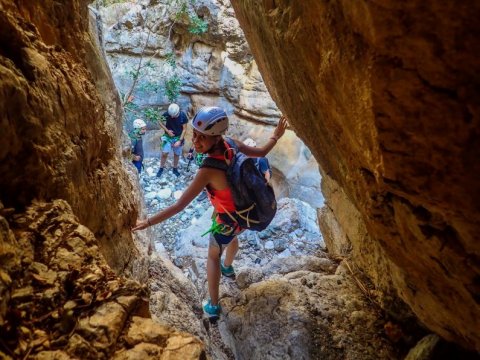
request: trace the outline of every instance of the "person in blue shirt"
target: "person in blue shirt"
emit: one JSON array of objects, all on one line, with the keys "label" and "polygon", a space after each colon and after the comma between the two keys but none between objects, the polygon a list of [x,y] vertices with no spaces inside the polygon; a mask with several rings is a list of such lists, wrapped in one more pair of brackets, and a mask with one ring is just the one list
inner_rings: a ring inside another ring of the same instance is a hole
[{"label": "person in blue shirt", "polygon": [[[267,158],[265,157],[262,157],[253,159],[256,161],[256,165],[259,170],[263,175],[265,178],[266,182],[270,181],[272,175],[272,171]],[[249,138],[244,141],[244,145],[245,144],[252,147],[256,147],[256,143],[253,139]]]},{"label": "person in blue shirt", "polygon": [[132,142],[132,162],[137,169],[139,173],[141,173],[144,156],[143,144],[142,137],[145,133],[147,128],[146,122],[141,119],[135,119],[133,122],[133,131],[129,134]]},{"label": "person in blue shirt", "polygon": [[168,111],[162,115],[166,120],[165,125],[160,121],[160,126],[165,130],[165,134],[162,137],[162,152],[160,164],[160,168],[155,176],[159,177],[162,175],[169,153],[173,151],[174,156],[173,163],[173,173],[178,177],[180,174],[178,170],[178,165],[184,142],[184,138],[186,134],[188,119],[185,113],[181,111],[178,105],[173,103],[168,107]]}]

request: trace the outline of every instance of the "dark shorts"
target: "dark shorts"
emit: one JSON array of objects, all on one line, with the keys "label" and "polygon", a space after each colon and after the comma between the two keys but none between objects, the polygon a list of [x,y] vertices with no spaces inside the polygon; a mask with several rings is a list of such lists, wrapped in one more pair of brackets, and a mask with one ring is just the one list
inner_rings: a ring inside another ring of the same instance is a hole
[{"label": "dark shorts", "polygon": [[[218,247],[223,251],[230,243],[235,237],[242,233],[246,229],[243,229],[236,224],[230,224],[222,223],[218,224],[224,228],[219,231],[211,231],[210,236],[209,246],[213,246]],[[212,226],[218,222],[214,219]]]},{"label": "dark shorts", "polygon": [[142,161],[137,161],[133,160],[132,162],[137,169],[139,173],[141,173],[142,167]]}]

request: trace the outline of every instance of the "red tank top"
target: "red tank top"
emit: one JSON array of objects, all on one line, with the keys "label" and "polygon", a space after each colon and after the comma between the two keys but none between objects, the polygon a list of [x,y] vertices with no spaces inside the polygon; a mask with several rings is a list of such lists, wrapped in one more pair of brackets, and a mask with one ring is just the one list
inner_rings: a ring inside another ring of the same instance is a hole
[{"label": "red tank top", "polygon": [[[233,197],[230,188],[227,186],[225,189],[219,190],[212,189],[207,186],[207,194],[212,205],[217,213],[235,212],[235,207]],[[221,160],[225,160],[225,157],[222,155],[215,155],[210,157]]]}]

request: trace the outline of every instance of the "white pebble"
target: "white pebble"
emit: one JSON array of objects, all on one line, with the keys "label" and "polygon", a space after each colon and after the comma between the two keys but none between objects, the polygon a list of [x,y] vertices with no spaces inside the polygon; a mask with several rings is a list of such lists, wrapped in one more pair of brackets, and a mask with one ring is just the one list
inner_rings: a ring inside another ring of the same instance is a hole
[{"label": "white pebble", "polygon": [[267,241],[264,246],[266,250],[270,250],[274,249],[274,242],[272,241]]},{"label": "white pebble", "polygon": [[164,199],[169,199],[172,194],[172,190],[170,188],[166,188],[161,190],[157,193],[157,194],[159,198]]},{"label": "white pebble", "polygon": [[174,192],[173,195],[176,200],[177,200],[182,196],[183,192],[184,191],[178,190]]}]

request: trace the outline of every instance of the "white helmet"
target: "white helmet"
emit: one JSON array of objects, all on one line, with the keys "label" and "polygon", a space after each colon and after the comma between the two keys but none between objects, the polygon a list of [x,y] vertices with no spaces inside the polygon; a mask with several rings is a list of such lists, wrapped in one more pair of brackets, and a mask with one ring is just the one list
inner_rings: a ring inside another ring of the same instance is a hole
[{"label": "white helmet", "polygon": [[141,119],[135,119],[133,122],[133,128],[137,129],[142,128],[147,126],[147,124]]},{"label": "white helmet", "polygon": [[197,113],[193,119],[192,124],[193,128],[201,133],[206,135],[211,136],[223,135],[226,131],[228,129],[229,123],[228,117],[226,113],[222,108],[218,107],[202,107]]},{"label": "white helmet", "polygon": [[253,139],[249,138],[245,140],[244,143],[245,145],[253,147],[256,147],[256,143]]},{"label": "white helmet", "polygon": [[177,117],[179,115],[180,109],[178,105],[174,103],[173,103],[169,105],[168,110],[168,114],[172,117]]}]

